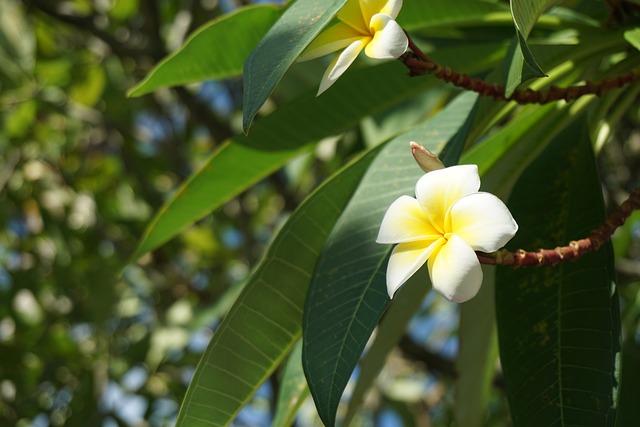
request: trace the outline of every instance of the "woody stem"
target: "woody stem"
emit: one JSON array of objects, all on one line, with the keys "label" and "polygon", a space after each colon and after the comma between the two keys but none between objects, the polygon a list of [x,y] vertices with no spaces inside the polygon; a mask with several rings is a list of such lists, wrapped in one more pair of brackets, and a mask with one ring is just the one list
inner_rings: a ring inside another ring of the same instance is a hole
[{"label": "woody stem", "polygon": [[634,210],[640,209],[640,187],[631,193],[628,199],[619,206],[610,214],[605,222],[597,228],[591,231],[588,237],[572,241],[566,246],[560,246],[553,249],[540,249],[536,251],[526,251],[522,249],[512,252],[504,248],[490,254],[478,253],[478,258],[481,263],[492,265],[508,265],[515,268],[547,265],[552,266],[567,261],[577,259],[586,254],[597,250],[610,239],[615,230],[622,225]]},{"label": "woody stem", "polygon": [[588,81],[582,85],[561,88],[554,86],[541,90],[525,89],[517,89],[509,96],[505,96],[505,87],[501,85],[488,83],[480,79],[471,77],[465,74],[459,73],[449,67],[440,65],[421,50],[407,34],[409,50],[398,58],[408,69],[411,77],[430,74],[441,80],[466,90],[475,92],[483,96],[488,96],[500,101],[514,101],[520,104],[544,104],[559,100],[572,101],[585,95],[592,94],[600,96],[610,90],[622,87],[640,79],[640,69],[634,69],[626,73],[610,78],[594,81]]}]

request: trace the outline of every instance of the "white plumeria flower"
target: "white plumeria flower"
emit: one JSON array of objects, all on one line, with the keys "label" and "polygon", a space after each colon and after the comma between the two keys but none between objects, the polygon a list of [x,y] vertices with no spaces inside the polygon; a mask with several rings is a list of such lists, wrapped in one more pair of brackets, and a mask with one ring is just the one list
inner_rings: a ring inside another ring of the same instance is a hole
[{"label": "white plumeria flower", "polygon": [[366,56],[376,59],[385,59],[398,58],[407,50],[408,40],[405,33],[395,20],[402,6],[402,0],[348,0],[337,14],[339,22],[323,31],[307,48],[298,60],[304,61],[320,57],[339,50],[344,49],[331,63],[325,72],[317,95],[319,95],[331,86],[346,70],[364,48]]},{"label": "white plumeria flower", "polygon": [[427,173],[418,180],[415,191],[417,198],[402,196],[392,203],[382,221],[377,242],[385,244],[398,244],[392,252],[387,270],[387,287],[390,298],[426,261],[433,288],[451,301],[463,302],[475,297],[481,285],[483,274],[475,251],[493,252],[504,246],[516,233],[518,226],[505,204],[494,195],[478,191],[480,187],[477,165],[459,165]]}]

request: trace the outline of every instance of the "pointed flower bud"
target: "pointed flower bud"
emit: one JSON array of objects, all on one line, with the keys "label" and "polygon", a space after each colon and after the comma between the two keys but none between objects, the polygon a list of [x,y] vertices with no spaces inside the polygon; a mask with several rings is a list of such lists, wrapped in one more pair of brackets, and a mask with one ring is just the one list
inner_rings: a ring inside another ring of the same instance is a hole
[{"label": "pointed flower bud", "polygon": [[410,144],[412,154],[420,167],[424,172],[430,172],[436,170],[445,168],[444,164],[440,160],[437,155],[431,152],[423,146],[417,143],[418,142],[411,141]]}]

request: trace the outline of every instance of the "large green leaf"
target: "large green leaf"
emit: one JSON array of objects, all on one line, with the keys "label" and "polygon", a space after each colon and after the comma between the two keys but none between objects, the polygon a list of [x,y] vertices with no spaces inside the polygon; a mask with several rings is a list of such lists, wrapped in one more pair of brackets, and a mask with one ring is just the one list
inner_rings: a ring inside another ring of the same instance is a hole
[{"label": "large green leaf", "polygon": [[258,5],[245,7],[202,26],[189,37],[181,48],[166,58],[152,69],[146,77],[129,91],[128,96],[140,96],[166,86],[174,86],[207,80],[220,79],[240,75],[246,58],[282,13],[282,8],[269,5]]},{"label": "large green leaf", "polygon": [[265,379],[269,376],[300,337],[303,305],[312,271],[325,240],[373,157],[374,150],[327,181],[306,200],[292,215],[272,243],[265,257],[251,277],[240,296],[216,331],[197,368],[182,405],[177,422],[177,426],[192,427],[229,424]]},{"label": "large green leaf", "polygon": [[236,136],[221,146],[186,183],[179,188],[174,195],[158,212],[148,227],[134,257],[137,257],[167,241],[195,221],[203,217],[263,178],[281,167],[298,154],[311,148],[313,144],[324,137],[341,133],[353,126],[364,116],[380,111],[434,83],[428,79],[407,79],[402,66],[396,62],[388,62],[369,68],[354,71],[336,83],[336,89],[316,98],[315,91],[309,92],[256,123],[250,136]]},{"label": "large green leaf", "polygon": [[290,66],[305,48],[329,22],[347,0],[332,0],[328,2],[317,0],[297,0],[289,7],[282,16],[270,30],[246,60],[244,72],[243,115],[243,130],[247,132],[255,116]]},{"label": "large green leaf", "polygon": [[[620,318],[618,297],[614,281],[613,254],[609,243],[603,248],[572,263],[534,269],[498,268],[496,280],[496,300],[501,358],[514,426],[614,426],[616,414],[620,347]],[[508,204],[521,228],[509,246],[531,249],[559,246],[586,235],[604,220],[604,208],[599,180],[591,147],[586,136],[586,122],[581,119],[555,138],[550,146],[524,173],[514,188]]]},{"label": "large green leaf", "polygon": [[423,302],[425,296],[431,288],[428,275],[424,267],[409,279],[396,294],[385,315],[378,326],[374,341],[361,362],[357,383],[351,395],[347,413],[344,420],[343,425],[349,425],[355,416],[363,401],[367,390],[373,384],[391,351],[401,339],[410,321]]},{"label": "large green leaf", "polygon": [[442,146],[454,136],[464,124],[477,97],[468,93],[460,96],[440,113],[423,125],[390,141],[375,160],[330,235],[318,261],[305,303],[304,326],[303,367],[319,414],[326,425],[334,425],[337,406],[345,386],[372,331],[389,302],[385,282],[385,268],[390,246],[375,243],[378,227],[387,208],[399,195],[413,194],[415,183],[422,173],[410,154],[408,143],[411,139],[423,142],[425,146],[435,152],[441,151]]}]

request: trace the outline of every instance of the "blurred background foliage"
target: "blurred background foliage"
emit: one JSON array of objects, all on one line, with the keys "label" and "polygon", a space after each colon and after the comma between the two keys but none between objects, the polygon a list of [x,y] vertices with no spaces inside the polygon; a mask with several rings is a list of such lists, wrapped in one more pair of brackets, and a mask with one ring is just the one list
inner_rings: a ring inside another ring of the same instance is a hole
[{"label": "blurred background foliage", "polygon": [[[274,231],[310,190],[364,147],[378,142],[385,131],[372,117],[365,120],[359,130],[322,143],[314,153],[299,158],[135,264],[128,263],[149,219],[178,186],[220,142],[240,131],[241,78],[184,88],[164,89],[140,98],[127,98],[125,93],[200,25],[244,4],[238,0],[4,0],[0,1],[0,277],[0,425],[35,426],[171,426],[199,358],[218,323],[239,292],[239,285],[261,256]],[[432,297],[425,302],[398,351],[394,352],[361,416],[363,422],[446,425],[451,418],[454,370],[456,306]],[[626,111],[599,157],[603,165],[605,194],[612,206],[621,202],[629,190],[640,186],[640,103]],[[623,302],[627,356],[640,360],[640,215],[636,214],[618,233],[615,241]],[[238,425],[268,425],[279,385],[276,374],[239,416]],[[318,84],[306,74],[311,66],[315,77],[322,71],[314,64],[295,67],[273,100],[289,99],[298,87]],[[509,425],[502,380],[496,376],[489,425]],[[415,99],[423,111],[436,111],[451,94],[441,88],[427,98]],[[316,419],[312,403],[304,405],[299,420],[304,425]]]}]

